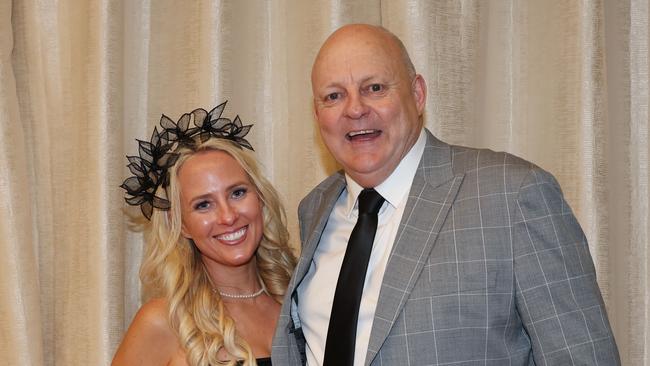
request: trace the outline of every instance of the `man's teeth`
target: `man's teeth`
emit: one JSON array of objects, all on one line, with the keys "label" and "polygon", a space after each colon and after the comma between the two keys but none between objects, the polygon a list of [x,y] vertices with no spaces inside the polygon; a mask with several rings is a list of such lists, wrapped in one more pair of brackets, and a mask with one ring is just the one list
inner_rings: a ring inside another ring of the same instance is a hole
[{"label": "man's teeth", "polygon": [[234,241],[240,239],[245,233],[247,228],[246,226],[234,232],[220,235],[217,236],[217,239],[227,241]]},{"label": "man's teeth", "polygon": [[351,132],[348,134],[350,137],[354,137],[360,135],[373,133],[376,131],[374,130],[362,130],[358,131],[355,131]]}]

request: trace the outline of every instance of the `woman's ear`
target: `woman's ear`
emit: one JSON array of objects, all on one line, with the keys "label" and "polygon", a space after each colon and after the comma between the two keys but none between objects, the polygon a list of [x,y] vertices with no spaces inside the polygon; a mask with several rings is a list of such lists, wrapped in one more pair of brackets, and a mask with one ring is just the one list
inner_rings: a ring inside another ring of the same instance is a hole
[{"label": "woman's ear", "polygon": [[[181,218],[181,235],[186,238],[191,240],[192,239],[190,235],[189,236],[188,231],[184,223]],[[171,210],[166,211],[168,223],[171,223],[172,218],[172,214]]]},{"label": "woman's ear", "polygon": [[182,223],[181,228],[181,235],[187,239],[191,239],[193,238],[189,235],[184,223]]}]

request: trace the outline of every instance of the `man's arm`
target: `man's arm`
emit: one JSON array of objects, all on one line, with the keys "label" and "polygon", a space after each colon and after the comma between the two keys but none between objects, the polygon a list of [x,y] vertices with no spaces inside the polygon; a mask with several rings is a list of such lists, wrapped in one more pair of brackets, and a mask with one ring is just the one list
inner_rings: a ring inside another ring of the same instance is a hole
[{"label": "man's arm", "polygon": [[535,168],[530,171],[520,188],[513,218],[514,261],[516,293],[516,305],[532,343],[533,355],[536,363],[544,365],[620,365],[620,360],[603,301],[597,284],[595,271],[585,236],[570,208],[564,199],[557,181],[547,172]]}]

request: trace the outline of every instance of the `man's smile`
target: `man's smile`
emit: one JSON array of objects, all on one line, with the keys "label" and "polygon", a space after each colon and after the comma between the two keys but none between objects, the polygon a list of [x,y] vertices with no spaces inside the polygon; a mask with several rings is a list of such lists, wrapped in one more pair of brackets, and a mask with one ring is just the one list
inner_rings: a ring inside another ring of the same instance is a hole
[{"label": "man's smile", "polygon": [[346,139],[350,141],[354,141],[370,139],[374,138],[379,136],[382,132],[381,130],[369,129],[364,130],[352,131],[346,134]]}]

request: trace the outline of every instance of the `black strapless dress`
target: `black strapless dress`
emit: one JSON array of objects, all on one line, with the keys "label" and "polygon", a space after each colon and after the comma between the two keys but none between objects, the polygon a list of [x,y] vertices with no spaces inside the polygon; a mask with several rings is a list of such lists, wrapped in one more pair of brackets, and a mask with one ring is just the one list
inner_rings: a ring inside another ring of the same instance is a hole
[{"label": "black strapless dress", "polygon": [[[260,358],[256,359],[257,365],[260,366],[272,366],[271,359],[272,358],[269,357],[265,358]],[[244,364],[240,361],[236,364],[240,365]]]}]

